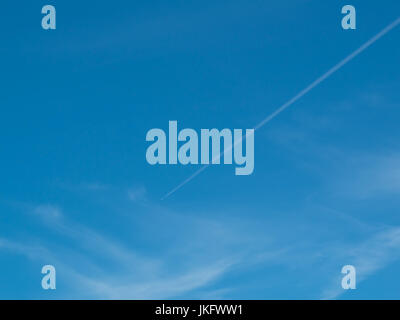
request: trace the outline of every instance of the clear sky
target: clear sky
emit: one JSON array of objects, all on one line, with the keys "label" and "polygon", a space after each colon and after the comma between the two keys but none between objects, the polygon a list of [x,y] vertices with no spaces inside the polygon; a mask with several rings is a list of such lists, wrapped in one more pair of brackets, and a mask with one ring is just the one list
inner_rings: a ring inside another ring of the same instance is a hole
[{"label": "clear sky", "polygon": [[[0,35],[0,299],[353,299],[400,299],[400,109],[400,25],[391,31],[255,133],[255,170],[251,176],[235,176],[233,166],[211,166],[168,198],[159,199],[195,172],[200,166],[151,166],[146,161],[146,132],[153,128],[168,129],[168,120],[177,120],[179,129],[186,128],[251,128],[400,16],[400,2],[396,0],[359,0],[343,1],[293,0],[263,1],[259,0],[77,1],[2,0],[1,4]],[[41,7],[47,4],[55,5],[57,12],[57,30],[46,31],[41,28]],[[45,291],[41,286],[41,267],[48,264],[56,266],[58,289]],[[344,291],[341,287],[341,267],[350,264],[357,269],[357,290]],[[342,30],[341,7],[350,3],[357,9],[357,30]]]}]

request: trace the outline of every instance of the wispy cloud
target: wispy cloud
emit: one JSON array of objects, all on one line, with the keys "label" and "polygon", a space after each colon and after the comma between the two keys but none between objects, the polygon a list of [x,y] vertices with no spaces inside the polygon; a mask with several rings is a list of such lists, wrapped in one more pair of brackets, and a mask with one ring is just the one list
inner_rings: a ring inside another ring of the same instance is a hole
[{"label": "wispy cloud", "polygon": [[228,271],[232,264],[230,261],[219,261],[213,264],[198,267],[185,273],[171,276],[171,275],[146,282],[138,280],[132,281],[127,277],[121,277],[107,282],[97,278],[85,278],[85,283],[97,296],[110,299],[162,299],[175,298],[181,295],[189,293],[193,290],[201,288],[211,283]]},{"label": "wispy cloud", "polygon": [[132,201],[136,203],[138,202],[142,202],[147,200],[147,191],[145,187],[144,186],[140,186],[138,187],[130,188],[128,191],[128,198]]},{"label": "wispy cloud", "polygon": [[354,154],[343,154],[342,168],[337,172],[336,179],[331,182],[336,194],[344,196],[344,195],[363,199],[379,197],[383,195],[396,195],[400,193],[400,155],[392,153],[383,153],[379,154],[362,153]]},{"label": "wispy cloud", "polygon": [[[61,270],[58,274],[69,279],[70,291],[84,298],[129,299],[152,299],[173,298],[207,286],[230,270],[238,260],[227,252],[219,256],[213,255],[208,256],[206,250],[195,258],[191,255],[190,242],[185,243],[186,248],[182,251],[178,250],[176,242],[164,244],[164,250],[168,251],[170,255],[160,254],[155,258],[138,253],[137,241],[121,244],[82,224],[72,221],[59,206],[48,204],[36,206],[30,210],[46,227],[59,235],[61,239],[54,239],[50,242],[45,239],[36,239],[32,245],[19,240],[12,240],[0,239],[0,249],[23,255],[34,261],[40,261],[44,263],[56,263]],[[69,246],[73,240],[73,248]]]},{"label": "wispy cloud", "polygon": [[54,220],[58,220],[58,219],[62,218],[62,213],[60,209],[58,207],[50,205],[40,205],[36,207],[35,207],[33,211],[35,211],[33,212],[41,217],[41,219],[47,220],[50,219],[54,224]]},{"label": "wispy cloud", "polygon": [[[400,258],[400,227],[393,227],[377,234],[363,242],[356,245],[342,246],[335,249],[336,254],[335,258],[343,264],[350,264],[355,266],[357,274],[357,282],[358,284],[366,279],[373,274],[382,269],[392,262]],[[333,285],[323,291],[322,295],[322,299],[335,299],[345,292],[341,287],[341,280],[342,276],[339,275],[332,281]]]}]

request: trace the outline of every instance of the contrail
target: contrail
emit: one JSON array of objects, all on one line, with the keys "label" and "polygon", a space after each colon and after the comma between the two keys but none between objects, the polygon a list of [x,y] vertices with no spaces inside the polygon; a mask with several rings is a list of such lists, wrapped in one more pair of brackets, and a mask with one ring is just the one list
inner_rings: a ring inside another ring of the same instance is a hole
[{"label": "contrail", "polygon": [[[356,57],[390,31],[400,24],[400,16],[395,21],[390,24],[348,56],[334,66],[324,74],[318,78],[313,82],[284,104],[264,119],[254,127],[254,130],[258,130],[285,110],[329,77],[334,73],[340,69],[345,65]],[[189,182],[211,165],[205,165],[199,169],[185,180],[162,197],[161,200],[163,200],[167,198]],[[224,153],[227,151],[225,149]]]}]

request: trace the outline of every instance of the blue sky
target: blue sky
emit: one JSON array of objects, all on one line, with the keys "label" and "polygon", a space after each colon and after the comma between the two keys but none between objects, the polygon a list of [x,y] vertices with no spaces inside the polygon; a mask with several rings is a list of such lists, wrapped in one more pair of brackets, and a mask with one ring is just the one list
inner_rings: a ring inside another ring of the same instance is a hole
[{"label": "blue sky", "polygon": [[[398,299],[400,295],[400,173],[399,88],[400,26],[394,29],[255,133],[255,170],[251,176],[235,176],[233,166],[211,166],[167,199],[159,199],[196,171],[198,166],[150,166],[146,161],[146,132],[153,128],[167,129],[169,120],[177,120],[179,128],[251,128],[400,16],[400,1],[329,1],[303,0],[260,1],[246,0],[219,1],[56,1],[46,2],[34,0],[18,2],[6,0],[1,3],[2,17],[0,21],[1,110],[0,125],[0,299]],[[57,8],[57,31],[46,31],[41,28],[41,7],[50,3]],[[57,272],[57,290],[47,292],[41,288],[41,267],[48,264],[55,265]],[[357,268],[357,290],[345,291],[341,288],[341,267],[349,263]],[[342,30],[340,9],[348,3],[357,8],[357,30]]]}]

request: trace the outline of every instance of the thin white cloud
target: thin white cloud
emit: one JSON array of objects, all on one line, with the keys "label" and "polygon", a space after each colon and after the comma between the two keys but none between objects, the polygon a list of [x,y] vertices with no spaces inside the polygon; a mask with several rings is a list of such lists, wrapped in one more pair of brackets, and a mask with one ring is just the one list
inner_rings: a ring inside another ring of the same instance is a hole
[{"label": "thin white cloud", "polygon": [[[135,245],[131,244],[127,247],[108,238],[96,231],[81,224],[71,221],[59,206],[47,204],[34,207],[30,211],[41,219],[44,225],[59,235],[61,239],[49,241],[45,239],[34,239],[34,244],[30,245],[20,241],[11,241],[4,239],[0,239],[0,249],[7,250],[17,254],[21,254],[32,260],[48,263],[57,263],[58,275],[68,278],[69,290],[63,296],[70,294],[84,298],[128,299],[152,299],[173,298],[204,287],[223,276],[238,261],[227,252],[220,256],[208,255],[204,249],[200,255],[195,257],[191,255],[189,242],[185,243],[186,247],[181,253],[176,247],[177,243],[165,244],[165,248],[170,253],[159,255],[155,258],[144,256],[135,249]],[[75,244],[71,248],[71,239]]]},{"label": "thin white cloud", "polygon": [[48,219],[53,221],[62,218],[62,213],[60,209],[58,207],[50,205],[41,205],[34,208],[33,212],[41,217],[41,219],[47,220]]},{"label": "thin white cloud", "polygon": [[80,250],[84,250],[88,253],[96,254],[114,261],[121,266],[131,267],[134,270],[145,270],[154,271],[158,264],[157,260],[153,259],[147,259],[138,255],[112,240],[104,236],[92,229],[70,220],[64,215],[59,207],[52,205],[41,205],[36,207],[33,211],[39,214],[45,225],[55,231],[67,238],[75,240]]},{"label": "thin white cloud", "polygon": [[[344,246],[341,248],[335,248],[338,255],[334,258],[339,261],[344,265],[349,264],[353,265],[356,269],[356,274],[357,284],[366,279],[373,274],[389,265],[400,258],[400,227],[393,227],[377,234],[364,242],[355,246]],[[333,284],[322,292],[322,299],[334,299],[346,292],[341,287],[341,282],[342,276],[338,275],[332,282]]]},{"label": "thin white cloud", "polygon": [[[0,238],[0,249],[23,255],[34,261],[39,261],[46,263],[50,262],[56,265],[57,270],[62,270],[57,274],[65,280],[68,279],[69,285],[73,286],[72,292],[76,292],[74,296],[78,295],[83,297],[101,299],[161,299],[174,298],[192,291],[206,286],[216,280],[229,270],[234,262],[221,260],[213,263],[208,263],[191,267],[184,272],[169,272],[149,277],[147,273],[151,273],[152,269],[142,270],[139,274],[132,263],[131,271],[127,271],[114,273],[106,267],[98,269],[93,268],[88,273],[87,266],[95,263],[86,256],[79,256],[69,257],[64,249],[55,250],[39,245],[30,245]],[[119,261],[114,261],[114,263],[119,263]]]},{"label": "thin white cloud", "polygon": [[83,279],[87,287],[95,293],[98,297],[110,299],[172,299],[191,292],[196,289],[202,288],[216,280],[228,271],[233,262],[222,261],[218,261],[211,265],[203,265],[188,271],[184,274],[170,275],[146,282],[140,281],[129,281],[129,277],[124,277],[107,282],[106,280],[91,278],[87,277]]},{"label": "thin white cloud", "polygon": [[136,203],[146,201],[147,193],[147,191],[145,187],[143,186],[139,186],[141,187],[135,187],[128,190],[128,197],[131,201]]},{"label": "thin white cloud", "polygon": [[349,155],[343,159],[347,162],[343,162],[348,168],[342,169],[341,176],[337,174],[337,178],[333,184],[335,190],[338,195],[345,195],[365,199],[378,197],[384,195],[398,195],[400,192],[400,154],[384,154],[378,155],[362,154],[360,155]]}]

